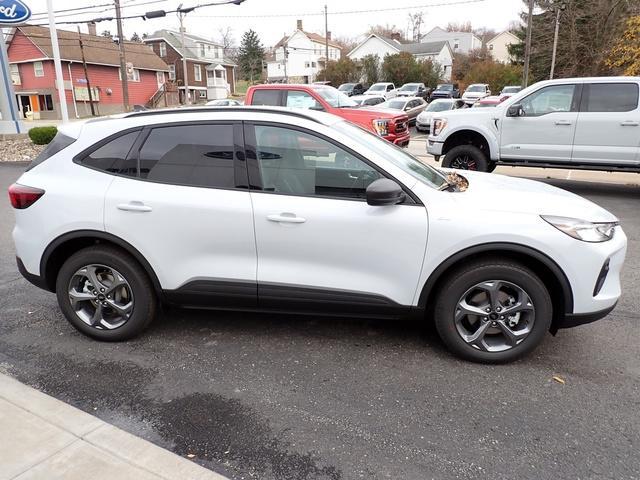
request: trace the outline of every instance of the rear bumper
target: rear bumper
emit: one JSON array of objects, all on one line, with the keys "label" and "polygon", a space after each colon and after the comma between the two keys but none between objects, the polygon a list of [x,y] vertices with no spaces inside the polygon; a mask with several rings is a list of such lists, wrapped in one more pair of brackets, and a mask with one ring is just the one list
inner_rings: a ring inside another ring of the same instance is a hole
[{"label": "rear bumper", "polygon": [[21,275],[32,284],[40,288],[45,290],[50,291],[46,283],[43,278],[39,275],[31,274],[33,273],[28,272],[24,264],[20,258],[16,256],[16,261],[18,269]]}]

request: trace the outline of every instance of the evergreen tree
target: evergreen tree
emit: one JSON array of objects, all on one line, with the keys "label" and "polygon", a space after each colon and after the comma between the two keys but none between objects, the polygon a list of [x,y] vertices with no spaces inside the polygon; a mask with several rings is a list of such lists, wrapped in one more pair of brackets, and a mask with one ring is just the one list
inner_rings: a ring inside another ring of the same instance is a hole
[{"label": "evergreen tree", "polygon": [[253,82],[255,76],[259,77],[262,71],[262,66],[265,53],[262,45],[255,31],[251,30],[251,29],[244,33],[241,42],[238,53],[237,62],[240,68],[241,73],[246,80]]}]

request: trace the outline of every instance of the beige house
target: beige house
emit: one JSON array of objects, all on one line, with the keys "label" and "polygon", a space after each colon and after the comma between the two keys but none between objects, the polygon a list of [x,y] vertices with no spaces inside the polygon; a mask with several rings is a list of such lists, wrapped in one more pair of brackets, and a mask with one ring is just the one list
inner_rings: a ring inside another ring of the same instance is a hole
[{"label": "beige house", "polygon": [[508,50],[509,45],[517,44],[520,43],[520,39],[509,31],[503,31],[487,42],[486,46],[494,60],[503,63],[510,63],[512,60]]}]

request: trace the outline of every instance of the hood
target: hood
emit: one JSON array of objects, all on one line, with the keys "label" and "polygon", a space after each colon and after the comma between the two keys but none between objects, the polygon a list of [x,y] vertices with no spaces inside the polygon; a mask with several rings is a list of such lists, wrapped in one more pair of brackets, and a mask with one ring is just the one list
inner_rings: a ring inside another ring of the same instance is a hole
[{"label": "hood", "polygon": [[556,187],[537,181],[514,177],[509,177],[497,174],[466,171],[460,172],[469,182],[468,190],[455,196],[457,201],[470,204],[474,209],[480,207],[487,211],[522,213],[537,215],[553,215],[580,219],[593,222],[609,222],[618,220],[615,216],[596,204],[579,196]]}]

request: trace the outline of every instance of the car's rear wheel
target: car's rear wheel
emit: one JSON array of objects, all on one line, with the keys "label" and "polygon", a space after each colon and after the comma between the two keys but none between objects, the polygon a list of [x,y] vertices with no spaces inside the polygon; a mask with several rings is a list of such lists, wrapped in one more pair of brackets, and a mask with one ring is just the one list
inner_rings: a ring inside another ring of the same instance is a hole
[{"label": "car's rear wheel", "polygon": [[540,344],[551,323],[553,307],[549,293],[540,279],[530,269],[516,262],[493,259],[472,263],[452,273],[442,285],[439,291],[434,310],[436,328],[443,341],[452,352],[465,359],[485,363],[499,363],[512,361],[529,353]]},{"label": "car's rear wheel", "polygon": [[458,169],[479,171],[484,172],[488,172],[488,161],[484,153],[476,146],[467,144],[454,147],[446,154],[442,164],[446,168],[453,168]]},{"label": "car's rear wheel", "polygon": [[56,292],[59,305],[67,320],[79,331],[97,340],[110,341],[120,341],[132,338],[141,333],[155,317],[157,302],[154,289],[145,271],[134,258],[119,249],[107,246],[92,246],[79,251],[67,259],[59,271],[56,284]]}]

